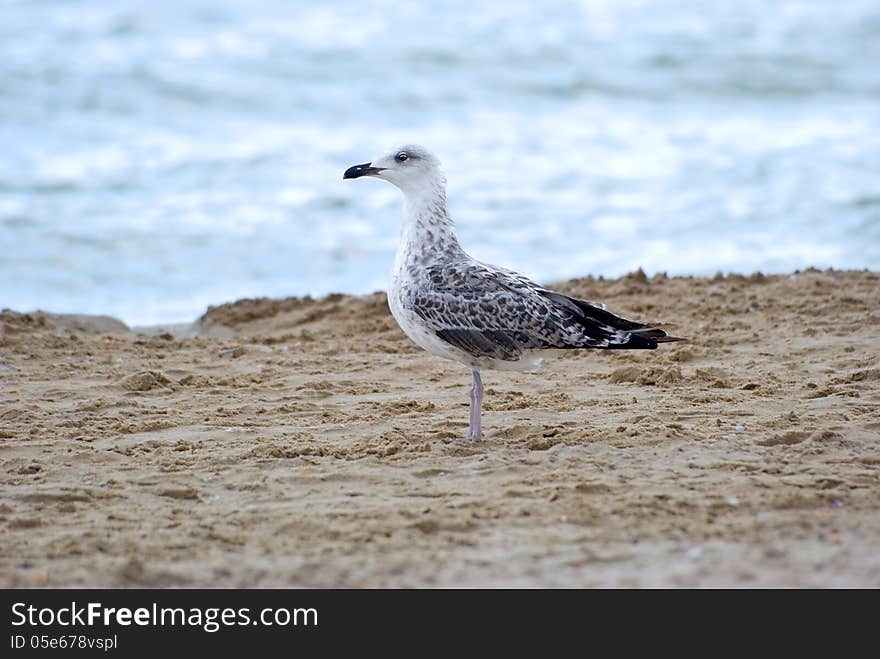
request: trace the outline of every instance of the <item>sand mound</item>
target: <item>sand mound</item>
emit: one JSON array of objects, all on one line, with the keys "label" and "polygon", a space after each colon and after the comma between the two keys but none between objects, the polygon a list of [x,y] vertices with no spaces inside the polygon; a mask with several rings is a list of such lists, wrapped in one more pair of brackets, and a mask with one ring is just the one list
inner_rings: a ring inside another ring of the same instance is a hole
[{"label": "sand mound", "polygon": [[0,492],[0,579],[5,586],[296,586],[505,585],[558,586],[622,585],[880,585],[880,353],[880,274],[813,270],[781,276],[647,277],[641,271],[613,281],[586,277],[558,285],[559,289],[645,322],[664,323],[691,341],[644,352],[567,352],[547,361],[539,376],[486,372],[485,443],[459,443],[467,424],[468,369],[427,356],[405,338],[389,315],[384,295],[242,300],[212,308],[192,326],[133,332],[110,320],[5,311],[0,314],[0,447],[4,459]]}]

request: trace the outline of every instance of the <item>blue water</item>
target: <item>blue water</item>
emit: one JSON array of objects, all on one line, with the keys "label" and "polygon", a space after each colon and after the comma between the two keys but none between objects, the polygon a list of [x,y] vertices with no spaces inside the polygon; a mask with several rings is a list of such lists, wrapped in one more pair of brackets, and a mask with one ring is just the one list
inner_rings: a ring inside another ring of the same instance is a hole
[{"label": "blue water", "polygon": [[36,0],[0,3],[0,307],[111,314],[133,324],[192,320],[208,306],[244,296],[367,292],[385,287],[395,250],[401,206],[398,190],[379,180],[341,181],[341,172],[407,140],[424,143],[444,160],[461,241],[476,257],[549,281],[591,273],[613,276],[638,268],[675,273],[786,271],[805,267],[880,268],[880,4],[875,0],[820,1],[475,3],[471,2],[335,2]]}]

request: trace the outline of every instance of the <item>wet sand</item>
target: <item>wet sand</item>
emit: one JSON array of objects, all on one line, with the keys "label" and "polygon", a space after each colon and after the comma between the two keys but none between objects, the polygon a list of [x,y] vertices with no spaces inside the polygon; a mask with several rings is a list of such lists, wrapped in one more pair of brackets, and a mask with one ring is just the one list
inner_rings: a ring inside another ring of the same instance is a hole
[{"label": "wet sand", "polygon": [[880,586],[880,273],[812,270],[788,275],[649,279],[638,273],[615,280],[580,279],[556,286],[567,294],[603,301],[614,311],[645,321],[674,324],[674,333],[692,340],[647,352],[570,351],[547,360],[537,376],[485,371],[484,443],[468,444],[453,440],[466,432],[469,370],[423,353],[403,336],[388,312],[384,296],[245,300],[212,309],[194,325],[134,332],[114,320],[4,311],[0,328],[0,583],[7,587],[42,586]]}]

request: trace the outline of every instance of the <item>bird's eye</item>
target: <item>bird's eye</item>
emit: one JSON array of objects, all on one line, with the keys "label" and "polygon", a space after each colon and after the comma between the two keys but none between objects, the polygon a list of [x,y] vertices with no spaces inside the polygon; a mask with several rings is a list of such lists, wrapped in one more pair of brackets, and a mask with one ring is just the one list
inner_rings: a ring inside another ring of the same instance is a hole
[{"label": "bird's eye", "polygon": [[404,162],[404,161],[408,160],[409,156],[406,152],[400,152],[395,156],[395,160],[399,162]]}]

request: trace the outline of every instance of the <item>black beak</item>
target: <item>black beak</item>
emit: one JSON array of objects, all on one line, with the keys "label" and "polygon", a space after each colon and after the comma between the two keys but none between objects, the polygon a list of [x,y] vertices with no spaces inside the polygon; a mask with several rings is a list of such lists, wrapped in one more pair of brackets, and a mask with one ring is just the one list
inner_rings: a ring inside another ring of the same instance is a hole
[{"label": "black beak", "polygon": [[344,172],[343,179],[352,179],[364,176],[368,176],[377,174],[383,170],[383,168],[372,167],[370,163],[364,163],[366,164],[356,165],[349,168]]}]

